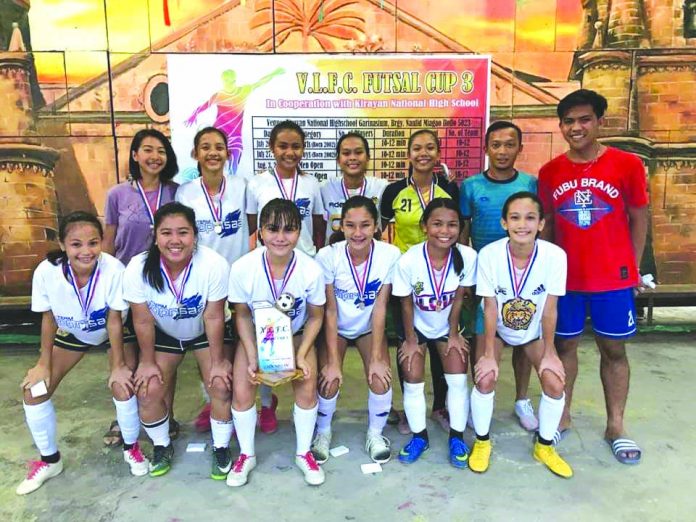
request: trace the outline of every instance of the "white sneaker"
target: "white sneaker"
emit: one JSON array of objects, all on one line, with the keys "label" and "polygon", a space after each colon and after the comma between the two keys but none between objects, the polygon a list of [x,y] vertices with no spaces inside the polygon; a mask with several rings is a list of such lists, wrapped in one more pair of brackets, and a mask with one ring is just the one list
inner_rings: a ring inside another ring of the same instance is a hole
[{"label": "white sneaker", "polygon": [[226,480],[227,485],[231,487],[239,487],[245,485],[248,481],[248,477],[250,473],[256,466],[256,456],[249,456],[245,454],[240,454],[228,474]]},{"label": "white sneaker", "polygon": [[367,432],[365,449],[366,451],[374,462],[382,464],[387,462],[391,459],[390,441],[380,433]]},{"label": "white sneaker", "polygon": [[298,468],[303,472],[305,481],[310,485],[320,485],[324,483],[325,479],[325,475],[323,471],[316,461],[311,451],[310,451],[303,455],[296,455],[295,462]]},{"label": "white sneaker", "polygon": [[514,407],[515,414],[518,418],[520,425],[526,430],[532,432],[537,430],[539,426],[538,418],[535,415],[533,405],[529,399],[515,401],[515,409]]},{"label": "white sneaker", "polygon": [[29,463],[29,471],[25,480],[17,487],[16,492],[19,495],[25,495],[34,491],[41,487],[44,482],[60,474],[63,470],[63,460],[53,463],[49,463],[41,461],[33,461]]},{"label": "white sneaker", "polygon": [[131,449],[123,451],[124,461],[129,465],[131,474],[135,476],[145,476],[149,471],[149,461],[142,453],[138,442],[136,442]]},{"label": "white sneaker", "polygon": [[311,446],[311,452],[318,464],[324,464],[329,458],[330,453],[329,453],[332,436],[331,431],[324,433],[317,432]]}]

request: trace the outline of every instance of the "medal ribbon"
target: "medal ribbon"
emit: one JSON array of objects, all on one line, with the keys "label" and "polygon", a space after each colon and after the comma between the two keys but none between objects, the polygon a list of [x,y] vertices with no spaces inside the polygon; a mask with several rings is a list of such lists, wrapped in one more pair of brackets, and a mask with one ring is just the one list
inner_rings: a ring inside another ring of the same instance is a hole
[{"label": "medal ribbon", "polygon": [[90,276],[87,285],[86,297],[83,299],[78,286],[78,281],[70,264],[67,262],[67,270],[69,273],[69,277],[71,285],[78,299],[85,319],[88,319],[88,310],[94,297],[97,285],[100,276],[99,261],[98,259],[95,267]]},{"label": "medal ribbon", "polygon": [[373,258],[374,246],[374,239],[371,243],[369,253],[365,263],[365,267],[363,270],[362,278],[358,275],[356,267],[353,263],[349,251],[348,246],[345,247],[345,252],[348,262],[353,280],[359,295],[359,301],[364,301],[364,294],[367,282],[368,282],[370,272]]},{"label": "medal ribbon", "polygon": [[273,174],[279,189],[281,193],[282,198],[294,202],[297,194],[298,176],[297,172],[294,173],[290,192],[290,196],[288,196],[283,183],[275,168],[273,170]]},{"label": "medal ribbon", "polygon": [[222,211],[223,199],[226,188],[226,181],[223,175],[218,193],[220,198],[220,204],[218,208],[215,207],[214,196],[210,194],[207,186],[201,177],[201,186],[207,204],[214,222],[217,226],[222,223]]},{"label": "medal ribbon", "polygon": [[151,207],[148,199],[143,188],[142,187],[139,180],[135,180],[136,187],[146,209],[151,225],[155,226],[154,225],[154,216],[155,212],[159,209],[161,202],[163,190],[163,185],[161,182],[159,185],[158,193],[154,208]]},{"label": "medal ribbon", "polygon": [[[423,196],[422,195],[420,190],[414,180],[412,176],[410,180],[412,184],[419,200],[422,210],[424,211],[427,205]],[[429,199],[428,203],[434,199],[435,190],[436,186],[436,180],[434,175],[432,178],[430,191],[429,195]]]},{"label": "medal ribbon", "polygon": [[[349,200],[350,196],[348,189],[345,184],[345,182],[342,178],[341,182],[341,186],[342,190],[345,200]],[[366,189],[366,183],[367,185],[366,179],[363,179],[362,185],[359,189],[358,195],[363,196],[365,195]]]},{"label": "medal ribbon", "polygon": [[293,251],[292,257],[286,268],[282,281],[280,291],[277,291],[270,263],[267,256],[267,252],[264,252],[263,257],[263,264],[265,275],[271,289],[274,301],[278,299],[278,296],[282,294],[286,286],[296,267],[296,257]]},{"label": "medal ribbon", "polygon": [[518,299],[525,285],[537,256],[538,250],[538,244],[535,242],[534,250],[528,259],[525,266],[521,277],[518,281],[512,255],[510,250],[509,241],[507,247],[507,253],[508,267],[510,278],[513,288],[514,297]]},{"label": "medal ribbon", "polygon": [[437,279],[436,273],[427,248],[427,243],[424,243],[423,248],[423,253],[428,270],[428,274],[431,287],[437,303],[442,303],[442,297],[444,290],[445,282],[452,265],[452,249],[450,248],[447,257],[443,266],[442,275],[439,281]]},{"label": "medal ribbon", "polygon": [[182,273],[181,278],[182,280],[181,287],[177,290],[174,280],[171,276],[168,269],[164,263],[160,260],[160,265],[161,271],[169,289],[175,297],[177,305],[180,305],[183,300],[183,297],[185,286],[190,276],[192,268],[192,257],[188,264]]}]

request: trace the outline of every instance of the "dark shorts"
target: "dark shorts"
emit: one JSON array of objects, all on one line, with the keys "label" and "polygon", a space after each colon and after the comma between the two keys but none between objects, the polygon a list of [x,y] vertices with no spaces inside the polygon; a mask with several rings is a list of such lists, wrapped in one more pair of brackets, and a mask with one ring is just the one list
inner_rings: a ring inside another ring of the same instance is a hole
[{"label": "dark shorts", "polygon": [[[418,344],[427,344],[433,342],[444,342],[444,343],[448,342],[449,335],[445,335],[438,338],[428,338],[414,326],[414,330],[416,334]],[[405,336],[402,330],[401,332],[398,333],[398,337],[400,342],[399,344],[405,340]]]},{"label": "dark shorts", "polygon": [[350,338],[339,335],[340,338],[345,340],[346,341],[348,346],[355,346],[357,341],[369,335],[371,335],[371,331],[361,334],[354,338]]},{"label": "dark shorts", "polygon": [[579,336],[583,333],[586,317],[590,315],[593,331],[600,336],[613,339],[626,339],[636,334],[636,312],[633,288],[593,293],[575,292],[569,292],[564,296],[559,297],[558,304],[558,315],[556,331],[556,335],[563,338],[571,338]]},{"label": "dark shorts", "polygon": [[[66,350],[85,353],[91,348],[95,347],[95,345],[85,343],[77,338],[72,334],[59,328],[56,333],[54,341],[54,345]],[[109,345],[108,341],[104,344],[108,347]]]}]

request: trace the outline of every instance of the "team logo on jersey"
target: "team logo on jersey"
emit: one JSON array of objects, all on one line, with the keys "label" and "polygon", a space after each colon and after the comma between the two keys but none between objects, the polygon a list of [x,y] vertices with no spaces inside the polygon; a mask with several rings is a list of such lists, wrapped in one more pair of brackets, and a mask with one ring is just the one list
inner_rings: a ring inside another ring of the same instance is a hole
[{"label": "team logo on jersey", "polygon": [[429,295],[417,296],[415,299],[415,304],[420,310],[427,311],[436,311],[446,310],[452,303],[455,297],[456,291],[444,292],[441,297],[441,301],[440,310],[438,310],[438,299],[433,295]]},{"label": "team logo on jersey", "polygon": [[291,309],[287,311],[283,311],[292,319],[299,316],[302,305],[303,307],[304,299],[297,297],[295,297],[294,302]]},{"label": "team logo on jersey", "polygon": [[424,288],[424,283],[420,281],[417,281],[416,283],[412,285],[412,288],[415,294],[417,295],[423,292]]},{"label": "team logo on jersey", "polygon": [[[241,209],[228,213],[224,218],[220,225],[223,230],[218,234],[222,237],[227,237],[236,234],[241,229],[243,225]],[[197,220],[196,224],[200,233],[211,233],[215,232],[215,223],[209,219],[202,220]]]},{"label": "team logo on jersey", "polygon": [[354,303],[357,307],[362,302],[364,308],[365,307],[373,305],[376,299],[380,289],[381,285],[381,280],[378,278],[366,284],[362,301],[360,299],[358,295],[354,301]]},{"label": "team logo on jersey", "polygon": [[582,229],[588,229],[612,211],[614,208],[603,199],[589,189],[575,190],[572,197],[567,198],[559,207],[558,211],[562,217],[574,225]]},{"label": "team logo on jersey", "polygon": [[540,284],[534,291],[533,289],[532,295],[534,296],[539,295],[546,291],[546,290],[543,284]]},{"label": "team logo on jersey", "polygon": [[204,306],[202,303],[202,297],[200,294],[196,294],[188,298],[184,298],[176,309],[176,313],[173,317],[174,320],[177,320],[195,317],[199,315],[203,310]]},{"label": "team logo on jersey", "polygon": [[300,214],[303,219],[310,216],[310,212],[309,208],[310,204],[310,198],[300,198],[293,201],[299,210]]},{"label": "team logo on jersey", "polygon": [[64,316],[56,315],[55,318],[56,323],[60,330],[64,330],[64,335],[68,335],[70,332],[65,330],[77,330],[78,329],[87,332],[93,332],[106,328],[107,316],[109,308],[106,305],[104,308],[92,311],[89,315],[89,318],[75,319],[71,316]]},{"label": "team logo on jersey", "polygon": [[536,306],[531,300],[523,299],[518,297],[507,301],[503,305],[501,313],[504,326],[514,330],[526,330],[529,326],[536,311]]}]

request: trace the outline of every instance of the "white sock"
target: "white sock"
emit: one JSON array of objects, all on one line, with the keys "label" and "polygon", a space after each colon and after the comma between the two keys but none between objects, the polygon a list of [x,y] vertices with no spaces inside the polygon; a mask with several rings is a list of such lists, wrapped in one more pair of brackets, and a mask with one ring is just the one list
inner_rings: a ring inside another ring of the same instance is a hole
[{"label": "white sock", "polygon": [[476,435],[481,436],[488,435],[491,423],[494,404],[495,391],[485,394],[481,393],[475,386],[471,393],[471,411]]},{"label": "white sock", "polygon": [[143,427],[155,446],[167,446],[171,443],[169,433],[169,418],[168,414],[163,419],[150,423],[142,423]]},{"label": "white sock", "polygon": [[403,399],[404,410],[408,421],[409,427],[413,433],[419,433],[426,429],[426,400],[424,390],[424,382],[416,383],[412,383],[404,382]]},{"label": "white sock", "polygon": [[539,426],[538,431],[541,438],[548,441],[553,440],[556,431],[560,423],[565,403],[565,393],[558,399],[553,399],[542,392],[539,404]]},{"label": "white sock", "polygon": [[392,403],[392,389],[390,388],[383,394],[375,394],[372,390],[368,390],[368,431],[372,433],[382,434],[384,427],[385,427]]},{"label": "white sock", "polygon": [[228,447],[234,427],[233,420],[226,421],[214,419],[211,415],[211,434],[214,448]]},{"label": "white sock", "polygon": [[259,393],[262,407],[269,408],[272,406],[272,389],[269,385],[262,384],[259,388]]},{"label": "white sock", "polygon": [[200,385],[202,394],[206,403],[206,404],[210,404],[211,401],[205,385],[201,380]]},{"label": "white sock", "polygon": [[36,405],[29,405],[24,402],[24,409],[27,424],[36,446],[42,456],[51,456],[58,452],[56,436],[57,426],[56,413],[50,398],[46,401]]},{"label": "white sock", "polygon": [[255,405],[245,411],[239,411],[232,409],[233,420],[240,448],[240,453],[250,456],[255,456],[255,434],[257,414]]},{"label": "white sock", "polygon": [[114,398],[113,399],[116,411],[116,417],[124,444],[131,445],[137,443],[141,425],[138,410],[137,398],[135,395],[125,401],[120,401]]},{"label": "white sock", "polygon": [[331,432],[331,424],[333,416],[336,410],[336,406],[338,397],[338,391],[333,398],[326,399],[317,394],[318,402],[318,406],[316,426],[317,426],[317,433],[327,434]]},{"label": "white sock", "polygon": [[296,455],[305,455],[310,449],[312,437],[317,418],[318,404],[310,409],[302,409],[295,402],[293,410],[293,416],[296,434]]},{"label": "white sock", "polygon": [[444,374],[448,386],[447,397],[447,406],[449,414],[450,426],[453,430],[464,432],[466,428],[466,421],[468,413],[467,374]]}]

